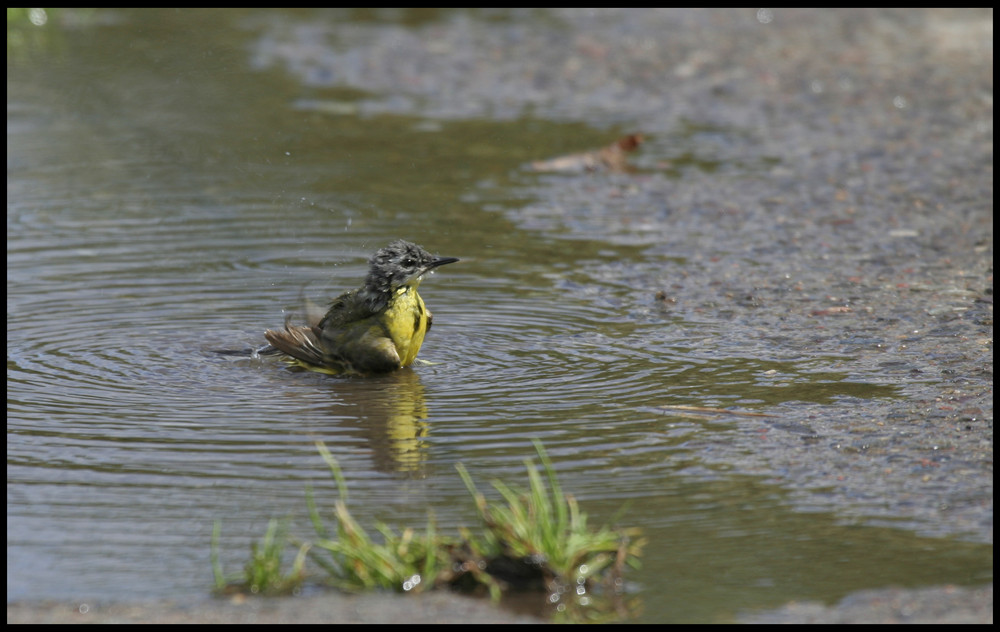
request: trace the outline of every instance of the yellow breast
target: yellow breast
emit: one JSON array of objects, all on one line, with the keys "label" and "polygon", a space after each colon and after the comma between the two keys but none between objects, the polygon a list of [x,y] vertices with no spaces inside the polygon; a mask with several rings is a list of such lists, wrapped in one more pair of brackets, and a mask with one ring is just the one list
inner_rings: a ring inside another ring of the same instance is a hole
[{"label": "yellow breast", "polygon": [[396,295],[389,307],[380,317],[382,324],[396,348],[402,366],[406,367],[413,363],[422,345],[428,326],[429,314],[422,299],[419,295],[415,287],[405,286],[398,290]]}]

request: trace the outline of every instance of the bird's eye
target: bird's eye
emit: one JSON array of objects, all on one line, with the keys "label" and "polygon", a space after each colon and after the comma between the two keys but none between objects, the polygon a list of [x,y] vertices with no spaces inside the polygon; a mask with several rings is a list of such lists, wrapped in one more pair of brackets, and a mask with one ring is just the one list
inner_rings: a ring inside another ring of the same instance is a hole
[{"label": "bird's eye", "polygon": [[406,258],[403,262],[403,265],[407,267],[413,267],[416,263],[414,259],[410,258]]}]

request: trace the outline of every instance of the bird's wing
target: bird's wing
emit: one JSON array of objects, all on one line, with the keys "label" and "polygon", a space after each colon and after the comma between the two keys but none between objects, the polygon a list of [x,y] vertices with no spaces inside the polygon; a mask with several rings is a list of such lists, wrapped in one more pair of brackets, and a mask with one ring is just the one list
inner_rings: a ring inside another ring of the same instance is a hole
[{"label": "bird's wing", "polygon": [[395,345],[380,319],[380,313],[372,311],[360,296],[358,289],[341,295],[332,301],[329,310],[314,331],[318,338],[320,347],[325,350],[328,357],[333,356],[350,367],[351,371],[363,373],[376,373],[392,371],[401,367],[401,360]]},{"label": "bird's wing", "polygon": [[401,360],[395,345],[377,314],[368,309],[354,291],[343,294],[333,301],[329,310],[317,326],[286,324],[284,330],[266,330],[265,337],[272,346],[303,364],[307,368],[325,368],[337,373],[379,373],[392,371],[401,367]]},{"label": "bird's wing", "polygon": [[395,345],[377,316],[334,326],[329,320],[319,334],[320,343],[322,347],[349,364],[352,370],[361,373],[378,373],[392,371],[401,368],[401,360]]},{"label": "bird's wing", "polygon": [[358,289],[340,295],[331,302],[330,306],[318,325],[320,329],[332,328],[337,329],[342,328],[375,315],[358,295]]}]

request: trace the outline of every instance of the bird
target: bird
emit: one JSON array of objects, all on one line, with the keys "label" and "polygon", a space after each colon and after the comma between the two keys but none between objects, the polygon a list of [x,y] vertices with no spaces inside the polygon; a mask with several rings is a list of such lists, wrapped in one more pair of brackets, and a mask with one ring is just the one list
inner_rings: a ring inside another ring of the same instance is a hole
[{"label": "bird", "polygon": [[286,322],[283,329],[267,329],[264,334],[269,345],[257,350],[258,354],[281,354],[293,365],[313,371],[334,374],[355,374],[366,375],[387,373],[412,365],[434,320],[417,290],[424,277],[439,267],[459,261],[456,257],[436,257],[420,246],[398,238],[377,251],[369,260],[369,269],[362,287],[344,293],[332,301],[324,316],[306,325],[292,325]]}]

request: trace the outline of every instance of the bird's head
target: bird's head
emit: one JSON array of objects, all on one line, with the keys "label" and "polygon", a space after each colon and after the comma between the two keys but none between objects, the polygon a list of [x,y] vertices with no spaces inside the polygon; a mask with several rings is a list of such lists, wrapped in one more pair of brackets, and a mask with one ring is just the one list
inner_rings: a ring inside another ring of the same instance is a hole
[{"label": "bird's head", "polygon": [[372,296],[387,296],[405,286],[417,287],[422,279],[423,275],[440,266],[458,261],[455,257],[435,257],[420,246],[404,240],[397,240],[377,251],[369,261],[370,268],[364,287]]}]

